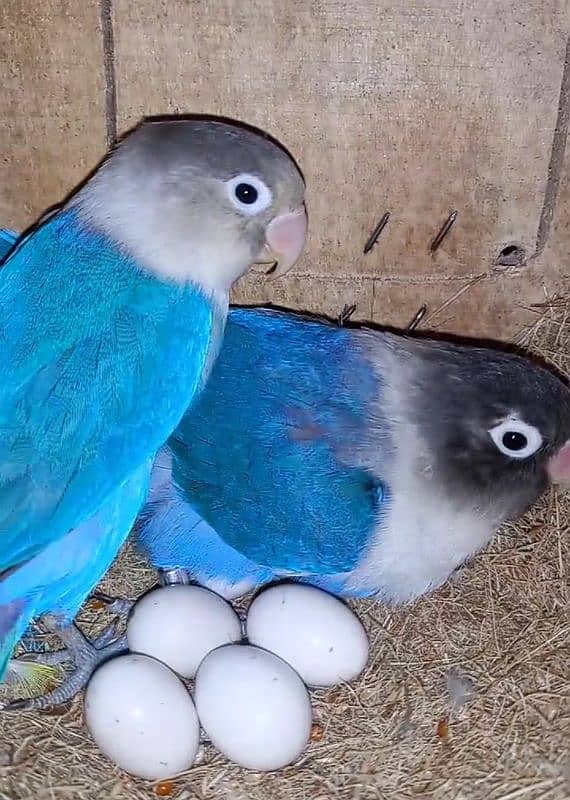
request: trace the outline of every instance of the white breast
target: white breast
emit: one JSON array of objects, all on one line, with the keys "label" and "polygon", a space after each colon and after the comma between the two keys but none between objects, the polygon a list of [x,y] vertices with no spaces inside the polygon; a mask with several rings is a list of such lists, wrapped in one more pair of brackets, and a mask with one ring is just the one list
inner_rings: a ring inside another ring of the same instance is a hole
[{"label": "white breast", "polygon": [[391,339],[380,334],[370,339],[371,362],[376,366],[383,385],[379,401],[379,418],[389,425],[395,447],[390,453],[379,447],[368,447],[365,466],[388,483],[391,497],[389,504],[372,537],[368,550],[357,569],[350,575],[347,584],[356,591],[377,592],[379,596],[394,602],[407,602],[441,585],[459,565],[486,545],[492,537],[501,519],[499,509],[479,506],[480,498],[474,497],[472,503],[451,496],[434,473],[432,455],[414,421],[414,416],[407,407],[409,403],[417,402],[413,357],[403,358],[398,339]]},{"label": "white breast", "polygon": [[440,586],[460,564],[486,545],[495,532],[495,521],[478,515],[474,509],[454,509],[439,493],[426,491],[426,481],[393,486],[393,498],[388,512],[375,533],[365,558],[351,576],[350,583],[354,588],[374,588],[385,599],[397,603],[409,601]]}]

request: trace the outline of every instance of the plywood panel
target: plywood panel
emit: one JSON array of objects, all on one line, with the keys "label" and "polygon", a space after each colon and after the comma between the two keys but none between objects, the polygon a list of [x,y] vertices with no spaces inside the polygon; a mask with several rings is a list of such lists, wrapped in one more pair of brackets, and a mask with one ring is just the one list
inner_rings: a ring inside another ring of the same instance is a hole
[{"label": "plywood panel", "polygon": [[569,44],[569,62],[567,66],[566,84],[563,91],[559,127],[566,132],[566,148],[561,154],[562,167],[558,184],[551,222],[543,252],[537,262],[537,266],[541,272],[550,276],[550,284],[555,283],[552,279],[554,275],[559,274],[570,276],[570,41]]},{"label": "plywood panel", "polygon": [[[377,285],[374,292],[374,319],[380,323],[403,326],[412,318],[420,306],[425,303],[431,312],[422,323],[421,328],[486,338],[513,340],[525,326],[533,323],[536,319],[536,313],[532,311],[532,304],[544,302],[546,285],[540,280],[520,281],[497,278],[479,281],[443,280],[420,286],[414,284],[388,283]],[[560,290],[570,293],[570,276],[560,276],[557,284]]]},{"label": "plywood panel", "polygon": [[48,206],[57,202],[81,180],[106,151],[103,67],[98,3],[94,0],[84,0],[80,3],[73,0],[3,0],[0,4],[0,110],[0,224],[21,228],[28,225]]},{"label": "plywood panel", "polygon": [[570,147],[568,141],[568,130],[570,126],[570,63],[567,63],[563,81],[552,157],[549,169],[550,180],[544,212],[539,227],[539,250],[524,269],[501,272],[491,270],[486,280],[466,280],[460,277],[427,282],[410,277],[405,282],[379,278],[375,280],[373,307],[375,320],[398,325],[422,303],[426,303],[435,314],[426,318],[424,326],[483,337],[492,336],[510,339],[517,336],[523,327],[534,324],[548,302],[562,295],[567,297],[570,293]]},{"label": "plywood panel", "polygon": [[[562,169],[556,179],[555,193],[552,198],[551,219],[544,228],[544,238],[540,250],[523,269],[500,271],[492,269],[478,275],[442,277],[409,276],[405,279],[382,277],[374,280],[373,303],[373,317],[376,321],[399,326],[422,304],[427,304],[431,313],[422,324],[426,327],[483,337],[491,336],[512,339],[526,326],[535,323],[541,306],[557,296],[568,296],[570,292],[570,148],[566,141],[566,148],[561,153]],[[558,124],[564,128],[569,123],[562,113]],[[570,73],[567,78],[570,95]]]},{"label": "plywood panel", "polygon": [[[125,129],[142,114],[187,111],[222,113],[251,121],[279,137],[298,157],[307,175],[312,229],[311,246],[298,273],[315,277],[363,275],[397,278],[425,276],[428,284],[443,278],[472,275],[487,268],[504,243],[517,242],[532,254],[545,190],[567,36],[570,29],[570,7],[566,0],[533,0],[527,3],[473,0],[457,4],[442,0],[402,3],[351,1],[212,0],[208,3],[185,0],[114,0],[119,123]],[[452,208],[460,211],[457,224],[435,256],[428,255],[429,243]],[[377,247],[365,258],[361,250],[369,232],[386,208],[393,216]]]},{"label": "plywood panel", "polygon": [[336,319],[345,306],[356,306],[351,319],[365,321],[372,319],[374,307],[374,282],[366,278],[352,277],[330,277],[326,279],[315,277],[300,278],[292,273],[281,278],[273,280],[265,280],[256,275],[251,275],[237,285],[233,293],[232,302],[237,304],[274,305],[312,313],[316,311]]},{"label": "plywood panel", "polygon": [[435,279],[428,282],[413,277],[381,281],[374,281],[361,277],[300,278],[292,274],[273,281],[263,281],[255,275],[238,284],[231,299],[237,304],[272,305],[310,312],[318,311],[332,318],[337,318],[345,306],[355,305],[351,320],[356,321],[373,321],[379,324],[403,328],[407,327],[421,306],[425,304],[429,312],[421,323],[422,328],[484,338],[514,339],[524,327],[536,321],[537,311],[533,306],[544,302],[555,293],[570,294],[570,272],[566,266],[549,259],[544,269],[558,264],[561,268],[555,280],[543,277],[541,264],[524,277],[510,276],[487,276],[483,273],[470,279],[456,277]]}]

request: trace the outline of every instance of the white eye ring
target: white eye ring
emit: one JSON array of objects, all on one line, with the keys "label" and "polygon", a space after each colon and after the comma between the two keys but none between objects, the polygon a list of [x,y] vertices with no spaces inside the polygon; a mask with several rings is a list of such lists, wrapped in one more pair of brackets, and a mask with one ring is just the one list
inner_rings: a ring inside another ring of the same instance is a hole
[{"label": "white eye ring", "polygon": [[[513,415],[489,430],[489,433],[499,451],[503,454],[511,458],[518,459],[525,459],[537,452],[542,445],[543,439],[539,431],[533,426],[528,424]],[[509,435],[513,436],[511,444],[515,446],[509,446]],[[521,437],[527,440],[525,445]]]},{"label": "white eye ring", "polygon": [[228,196],[232,204],[239,212],[248,216],[254,216],[266,210],[270,205],[273,199],[271,191],[261,179],[253,175],[246,173],[242,173],[227,181],[225,185],[227,190]]}]

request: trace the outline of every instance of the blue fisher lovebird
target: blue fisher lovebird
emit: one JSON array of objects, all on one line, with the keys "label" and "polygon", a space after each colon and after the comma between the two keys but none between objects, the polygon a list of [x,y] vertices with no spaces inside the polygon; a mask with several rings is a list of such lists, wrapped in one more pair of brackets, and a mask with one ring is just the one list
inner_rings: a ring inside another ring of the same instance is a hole
[{"label": "blue fisher lovebird", "polygon": [[217,120],[180,119],[144,122],[115,149],[89,181],[62,206],[48,214],[12,246],[8,232],[1,237],[7,252],[0,274],[0,675],[34,676],[34,665],[11,660],[13,649],[34,620],[42,618],[46,628],[59,634],[77,667],[63,686],[31,701],[17,701],[7,707],[42,707],[71,697],[109,650],[95,648],[72,623],[82,602],[109,568],[144,502],[155,455],[200,392],[215,360],[224,331],[230,287],[253,263],[277,261],[277,272],[289,269],[301,253],[307,235],[303,177],[285,150],[259,132]]},{"label": "blue fisher lovebird", "polygon": [[137,544],[157,569],[185,571],[190,578],[230,598],[275,579],[301,580],[342,596],[376,596],[393,603],[407,602],[441,585],[461,563],[487,544],[501,522],[518,516],[534,502],[550,481],[568,482],[570,478],[570,390],[560,378],[528,358],[496,349],[354,327],[341,327],[299,315],[270,310],[230,309],[223,347],[205,391],[160,452],[154,467],[149,500],[135,528]]}]

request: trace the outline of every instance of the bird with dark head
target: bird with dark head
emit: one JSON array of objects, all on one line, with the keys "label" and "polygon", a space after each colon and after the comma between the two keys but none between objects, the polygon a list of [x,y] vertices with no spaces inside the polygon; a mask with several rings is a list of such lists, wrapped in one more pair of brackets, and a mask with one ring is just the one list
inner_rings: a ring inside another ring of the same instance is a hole
[{"label": "bird with dark head", "polygon": [[556,477],[552,458],[570,437],[570,391],[559,377],[543,367],[519,355],[493,349],[413,339],[403,339],[407,348],[416,352],[416,367],[408,395],[416,398],[409,415],[421,433],[431,455],[429,466],[436,480],[447,486],[449,495],[466,503],[476,499],[481,508],[497,508],[501,519],[511,519],[523,513],[546,487],[551,477]]},{"label": "bird with dark head", "polygon": [[186,570],[191,578],[230,597],[281,577],[307,582],[343,596],[377,596],[394,603],[407,602],[441,585],[459,565],[487,544],[501,523],[522,514],[551,481],[570,483],[570,390],[558,376],[526,357],[489,347],[452,343],[362,328],[347,328],[275,310],[231,309],[224,344],[205,393],[187,414],[155,462],[149,500],[136,527],[136,543],[160,570]]}]

